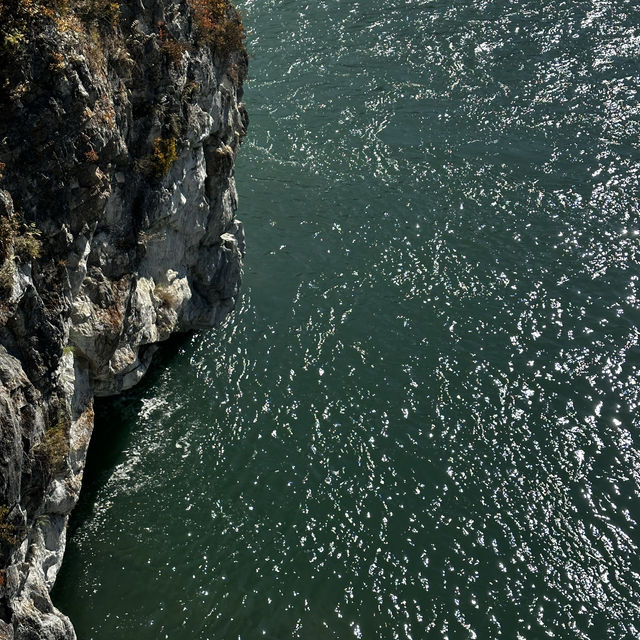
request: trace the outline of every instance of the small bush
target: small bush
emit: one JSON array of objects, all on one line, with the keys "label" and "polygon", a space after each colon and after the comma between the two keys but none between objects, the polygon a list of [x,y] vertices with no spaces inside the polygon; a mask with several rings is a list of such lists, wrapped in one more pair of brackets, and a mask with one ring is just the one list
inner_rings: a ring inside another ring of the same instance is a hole
[{"label": "small bush", "polygon": [[0,543],[13,547],[19,542],[18,536],[19,534],[19,527],[9,522],[9,516],[11,509],[7,506],[0,506]]},{"label": "small bush", "polygon": [[63,70],[66,66],[65,62],[64,57],[61,53],[57,52],[53,52],[50,56],[51,60],[49,67],[53,71],[59,71]]},{"label": "small bush", "polygon": [[192,9],[198,37],[200,41],[213,46],[218,54],[224,58],[228,58],[233,52],[242,48],[246,33],[239,15],[228,0],[187,0]]},{"label": "small bush", "polygon": [[17,216],[11,219],[4,217],[0,217],[0,264],[4,263],[11,254],[12,250],[16,257],[22,260],[39,258],[41,253],[40,231],[32,224],[20,223]]},{"label": "small bush", "polygon": [[158,23],[158,35],[160,42],[161,48],[174,65],[178,65],[182,60],[184,53],[189,49],[188,45],[175,39],[169,32],[164,22],[160,21]]},{"label": "small bush", "polygon": [[77,3],[78,13],[83,17],[85,21],[94,21],[102,25],[108,26],[112,29],[116,29],[119,24],[121,16],[121,10],[119,2],[112,0],[83,0]]},{"label": "small bush", "polygon": [[115,29],[118,25],[120,21],[121,16],[121,12],[120,3],[111,1],[106,3],[105,12],[107,19],[111,25],[111,27]]},{"label": "small bush", "polygon": [[182,93],[182,100],[187,102],[193,99],[199,90],[199,84],[192,80],[186,83]]},{"label": "small bush", "polygon": [[158,177],[166,176],[173,164],[177,159],[176,138],[165,138],[159,137],[154,142],[152,161],[154,172]]},{"label": "small bush", "polygon": [[178,65],[182,60],[184,54],[187,50],[187,46],[184,44],[174,39],[170,38],[162,42],[161,47],[164,52],[174,65]]},{"label": "small bush", "polygon": [[38,451],[43,461],[53,473],[58,473],[64,469],[69,451],[69,427],[68,422],[64,420],[60,420],[56,425],[46,430],[41,441],[37,446]]},{"label": "small bush", "polygon": [[200,30],[200,35],[206,39],[226,17],[229,9],[229,4],[227,0],[188,0],[189,4],[192,8],[197,28]]},{"label": "small bush", "polygon": [[5,54],[11,59],[28,43],[33,32],[33,25],[42,20],[50,20],[63,13],[67,13],[67,0],[5,0],[0,2],[0,54]]},{"label": "small bush", "polygon": [[216,48],[221,52],[224,57],[228,57],[233,52],[239,50],[243,47],[245,36],[245,30],[239,18],[234,19],[226,19],[218,28],[215,39]]},{"label": "small bush", "polygon": [[59,13],[54,16],[55,22],[59,31],[64,32],[62,33],[71,31],[77,33],[83,32],[83,25],[79,17],[74,14],[68,13]]},{"label": "small bush", "polygon": [[18,29],[14,29],[14,30],[6,32],[4,36],[4,42],[3,42],[5,49],[10,50],[16,50],[20,49],[26,38],[26,34]]},{"label": "small bush", "polygon": [[14,250],[16,255],[23,260],[40,258],[42,245],[39,239],[41,233],[32,222],[31,224],[25,224],[21,232],[14,237]]}]

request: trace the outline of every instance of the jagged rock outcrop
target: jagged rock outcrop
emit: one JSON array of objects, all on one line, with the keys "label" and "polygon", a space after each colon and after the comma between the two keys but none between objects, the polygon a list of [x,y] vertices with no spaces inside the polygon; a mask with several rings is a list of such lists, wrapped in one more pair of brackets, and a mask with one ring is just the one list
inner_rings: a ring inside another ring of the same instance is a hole
[{"label": "jagged rock outcrop", "polygon": [[93,397],[117,393],[134,385],[146,371],[157,344],[174,333],[218,324],[234,306],[240,282],[244,241],[241,223],[235,219],[236,195],[233,172],[235,154],[249,122],[241,100],[247,61],[239,19],[226,0],[143,0],[122,4],[109,0],[0,0],[0,343],[0,640],[76,638],[70,621],[53,607],[48,594],[61,564],[68,516],[78,498],[86,453],[93,426]]}]

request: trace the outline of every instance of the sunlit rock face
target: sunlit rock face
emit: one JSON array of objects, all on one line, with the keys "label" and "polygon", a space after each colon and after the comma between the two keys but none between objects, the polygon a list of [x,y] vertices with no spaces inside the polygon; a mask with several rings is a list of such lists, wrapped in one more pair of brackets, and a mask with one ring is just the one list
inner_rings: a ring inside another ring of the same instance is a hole
[{"label": "sunlit rock face", "polygon": [[239,19],[230,5],[218,20],[226,39],[207,32],[200,13],[206,4],[151,0],[139,3],[86,2],[26,3],[16,1],[0,3],[0,80],[0,443],[0,639],[76,638],[69,620],[52,606],[49,594],[62,560],[68,516],[78,498],[86,454],[93,426],[93,397],[118,393],[136,384],[147,370],[157,344],[175,333],[217,325],[234,307],[241,279],[244,237],[241,223],[235,217],[237,198],[233,174],[235,155],[249,123],[242,101],[242,84],[248,64]]}]

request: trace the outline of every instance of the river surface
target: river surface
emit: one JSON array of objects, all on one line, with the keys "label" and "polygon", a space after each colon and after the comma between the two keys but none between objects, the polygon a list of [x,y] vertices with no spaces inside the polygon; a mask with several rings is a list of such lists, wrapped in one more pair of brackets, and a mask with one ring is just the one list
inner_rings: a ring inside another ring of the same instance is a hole
[{"label": "river surface", "polygon": [[67,554],[53,598],[74,622],[80,640],[429,639],[632,639],[640,637],[640,439],[639,394],[640,158],[640,6],[636,0],[466,0],[243,0],[252,61],[245,96],[252,124],[236,166],[241,211],[248,238],[243,296],[227,325],[169,346],[142,387],[100,407],[81,503],[73,518]]}]

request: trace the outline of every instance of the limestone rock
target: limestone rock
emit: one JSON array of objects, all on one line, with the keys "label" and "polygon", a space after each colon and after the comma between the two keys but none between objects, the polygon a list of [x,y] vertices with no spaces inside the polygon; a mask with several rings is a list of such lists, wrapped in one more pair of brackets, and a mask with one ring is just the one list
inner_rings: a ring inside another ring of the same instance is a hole
[{"label": "limestone rock", "polygon": [[[58,3],[56,12],[44,1],[2,0],[0,8],[0,640],[75,639],[71,622],[52,605],[49,594],[62,561],[68,517],[78,498],[93,421],[93,397],[118,393],[136,384],[148,368],[158,343],[175,333],[216,325],[233,309],[241,280],[244,233],[235,213],[234,159],[249,122],[241,98],[248,57],[241,45],[227,50],[204,36],[189,2],[158,0],[119,4],[99,1]],[[236,12],[229,6],[224,18],[240,28]]]}]

